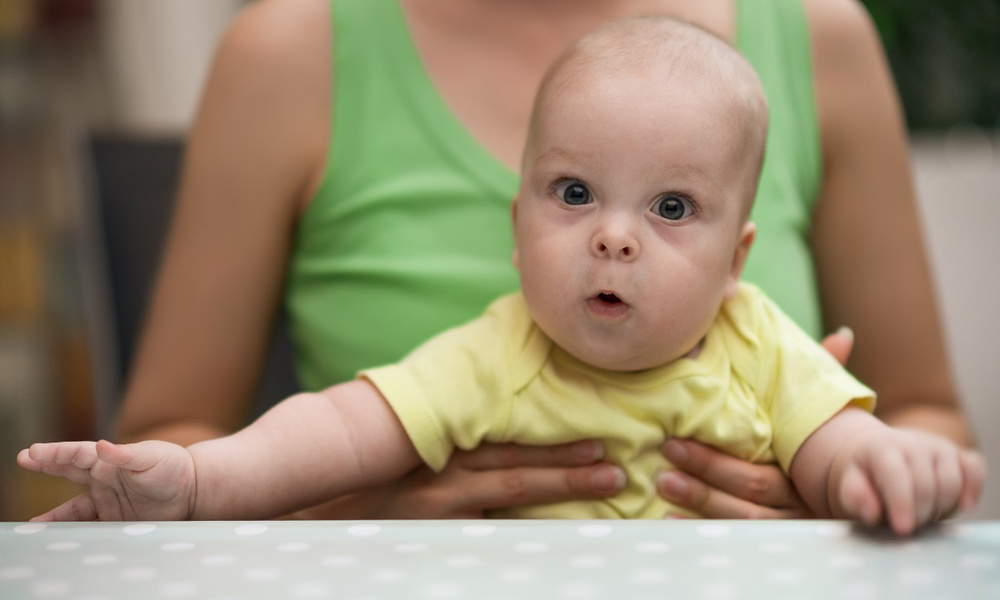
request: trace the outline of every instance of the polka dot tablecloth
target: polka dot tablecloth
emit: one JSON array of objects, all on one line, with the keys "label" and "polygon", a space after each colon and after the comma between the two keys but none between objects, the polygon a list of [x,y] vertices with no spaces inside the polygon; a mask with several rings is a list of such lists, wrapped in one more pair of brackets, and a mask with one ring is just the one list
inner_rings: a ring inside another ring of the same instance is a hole
[{"label": "polka dot tablecloth", "polygon": [[852,528],[850,524],[824,521],[737,522],[723,521],[474,521],[298,522],[256,522],[44,524],[0,522],[0,599],[63,598],[79,600],[181,598],[225,600],[335,598],[339,600],[420,599],[656,599],[904,599],[964,600],[1000,597],[1000,522],[946,524],[905,540]]}]

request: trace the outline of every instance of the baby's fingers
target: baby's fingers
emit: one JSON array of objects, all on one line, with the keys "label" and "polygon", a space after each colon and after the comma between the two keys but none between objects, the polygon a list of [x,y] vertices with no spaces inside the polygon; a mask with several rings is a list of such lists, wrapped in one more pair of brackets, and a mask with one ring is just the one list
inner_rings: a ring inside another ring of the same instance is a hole
[{"label": "baby's fingers", "polygon": [[34,522],[88,521],[98,520],[98,512],[90,493],[83,493],[47,512],[31,519]]},{"label": "baby's fingers", "polygon": [[888,451],[872,463],[872,477],[884,504],[888,523],[897,534],[908,535],[914,531],[916,527],[915,485],[914,478],[907,461],[901,452],[893,451]]},{"label": "baby's fingers", "polygon": [[964,484],[959,502],[959,508],[963,510],[970,510],[975,507],[982,492],[986,471],[986,466],[982,455],[972,450],[964,450],[960,452],[959,461],[961,466]]},{"label": "baby's fingers", "polygon": [[838,499],[840,508],[844,515],[857,519],[869,526],[875,526],[882,518],[880,501],[878,495],[865,474],[862,470],[852,465],[846,469],[842,478],[838,492]]},{"label": "baby's fingers", "polygon": [[65,478],[76,483],[87,484],[90,480],[90,470],[98,459],[93,442],[60,442],[58,443],[37,443],[19,453],[17,459],[19,466],[29,470]]}]

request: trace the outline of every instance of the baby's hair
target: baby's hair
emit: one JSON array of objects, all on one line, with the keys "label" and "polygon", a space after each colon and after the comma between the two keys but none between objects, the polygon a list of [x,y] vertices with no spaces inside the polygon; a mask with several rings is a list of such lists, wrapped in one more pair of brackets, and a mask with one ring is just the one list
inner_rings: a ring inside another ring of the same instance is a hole
[{"label": "baby's hair", "polygon": [[568,48],[549,68],[541,84],[532,115],[529,133],[529,146],[544,102],[569,83],[584,74],[630,70],[656,69],[658,73],[682,76],[687,83],[704,86],[712,96],[730,99],[725,124],[739,136],[736,151],[745,156],[746,163],[752,170],[750,191],[745,203],[744,215],[748,214],[755,194],[766,145],[768,114],[766,98],[756,72],[746,59],[725,40],[695,25],[666,16],[642,16],[618,20],[592,31]]}]

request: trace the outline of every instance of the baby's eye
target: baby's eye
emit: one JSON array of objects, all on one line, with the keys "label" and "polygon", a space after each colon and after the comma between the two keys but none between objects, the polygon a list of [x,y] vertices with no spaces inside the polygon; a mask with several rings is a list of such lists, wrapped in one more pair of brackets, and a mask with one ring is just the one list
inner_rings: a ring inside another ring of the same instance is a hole
[{"label": "baby's eye", "polygon": [[681,196],[674,194],[670,194],[662,198],[654,205],[653,210],[657,215],[668,220],[676,221],[693,215],[694,210],[690,200]]},{"label": "baby's eye", "polygon": [[584,184],[577,182],[566,182],[559,185],[556,189],[556,195],[560,198],[567,204],[576,206],[586,204],[591,201],[591,192]]}]

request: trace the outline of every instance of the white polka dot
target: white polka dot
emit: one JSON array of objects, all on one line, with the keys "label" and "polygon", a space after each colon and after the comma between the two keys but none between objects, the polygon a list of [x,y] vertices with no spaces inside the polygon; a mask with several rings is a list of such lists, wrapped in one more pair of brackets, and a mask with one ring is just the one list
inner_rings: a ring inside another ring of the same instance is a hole
[{"label": "white polka dot", "polygon": [[998,557],[995,555],[980,553],[967,553],[959,557],[959,563],[960,568],[968,570],[991,570],[998,568]]},{"label": "white polka dot", "polygon": [[650,585],[659,584],[665,582],[669,579],[669,573],[661,569],[651,568],[646,569],[639,569],[632,571],[629,575],[629,579],[632,583],[640,585]]},{"label": "white polka dot", "polygon": [[548,550],[548,546],[545,542],[530,541],[525,542],[520,542],[515,545],[514,548],[516,552],[528,554],[534,554],[546,552]]},{"label": "white polka dot", "polygon": [[32,568],[24,566],[9,566],[0,568],[0,581],[16,581],[34,578],[35,572]]},{"label": "white polka dot", "polygon": [[354,525],[347,528],[347,534],[358,537],[366,537],[374,535],[380,532],[382,528],[378,525],[372,524],[361,524],[359,525]]},{"label": "white polka dot", "polygon": [[86,556],[81,559],[81,563],[88,566],[104,566],[114,564],[118,562],[118,556],[111,554],[95,554]]},{"label": "white polka dot", "polygon": [[699,536],[709,538],[720,538],[729,536],[731,532],[731,528],[729,525],[721,524],[704,524],[696,527],[696,532]]},{"label": "white polka dot", "polygon": [[735,587],[728,583],[719,582],[715,583],[710,583],[703,586],[700,591],[700,598],[716,600],[724,600],[738,597],[738,593]]},{"label": "white polka dot", "polygon": [[401,581],[406,578],[405,574],[401,569],[387,568],[373,570],[370,574],[370,579],[375,582],[380,583],[393,583]]},{"label": "white polka dot", "polygon": [[974,528],[961,523],[950,522],[946,523],[939,524],[939,529],[942,534],[955,537],[962,537],[974,532]]},{"label": "white polka dot", "polygon": [[532,583],[537,580],[537,573],[535,570],[527,568],[513,568],[511,569],[507,569],[501,572],[500,577],[501,580],[507,583],[519,584]]},{"label": "white polka dot", "polygon": [[161,545],[161,550],[172,553],[177,552],[183,552],[192,550],[195,548],[195,544],[190,542],[171,542]]},{"label": "white polka dot", "polygon": [[146,523],[129,524],[123,528],[124,534],[132,536],[145,535],[156,530],[157,526],[154,524]]},{"label": "white polka dot", "polygon": [[939,575],[935,570],[927,568],[909,567],[898,569],[896,576],[897,582],[902,585],[919,586],[924,586],[932,584],[939,580]]},{"label": "white polka dot", "polygon": [[560,591],[560,598],[592,598],[597,596],[599,591],[595,585],[587,582],[565,584]]},{"label": "white polka dot", "polygon": [[216,554],[212,555],[203,556],[200,560],[200,564],[204,566],[212,567],[227,566],[235,564],[237,561],[236,557],[228,554]]},{"label": "white polka dot", "polygon": [[779,554],[790,553],[795,550],[795,545],[789,542],[773,541],[771,542],[767,542],[760,544],[759,549],[762,552],[772,554]]},{"label": "white polka dot", "polygon": [[323,565],[333,567],[348,567],[358,565],[358,560],[355,556],[347,555],[331,555],[324,558],[321,562]]},{"label": "white polka dot", "polygon": [[450,556],[445,559],[445,564],[450,567],[457,568],[471,568],[480,565],[481,561],[479,557],[470,555],[453,555],[455,556]]},{"label": "white polka dot", "polygon": [[285,553],[298,553],[307,551],[313,548],[311,544],[303,542],[288,542],[280,544],[277,548],[278,552]]},{"label": "white polka dot", "polygon": [[823,522],[816,525],[815,531],[820,535],[824,537],[840,538],[849,536],[850,530],[850,526],[848,523],[840,522]]},{"label": "white polka dot", "polygon": [[400,543],[395,546],[395,551],[399,553],[408,554],[413,554],[426,552],[429,546],[425,543],[419,542],[407,542],[405,543]]},{"label": "white polka dot", "polygon": [[79,549],[83,545],[79,542],[75,541],[66,541],[62,542],[55,542],[48,545],[46,549],[52,552],[65,552]]},{"label": "white polka dot", "polygon": [[332,593],[329,586],[325,583],[321,582],[301,582],[293,586],[290,591],[291,598],[303,598],[305,599],[330,597]]},{"label": "white polka dot", "polygon": [[706,568],[727,568],[732,566],[733,562],[732,557],[725,555],[707,555],[701,557],[698,562],[699,566]]},{"label": "white polka dot", "polygon": [[423,595],[428,598],[458,598],[463,597],[465,592],[464,587],[460,584],[452,582],[436,582],[427,585],[424,589]]},{"label": "white polka dot", "polygon": [[482,537],[491,535],[496,531],[496,527],[492,525],[471,525],[463,527],[462,531],[464,535],[472,537]]},{"label": "white polka dot", "polygon": [[771,570],[765,574],[764,581],[769,584],[776,585],[795,585],[805,580],[805,574],[800,570],[792,568],[781,568]]},{"label": "white polka dot", "polygon": [[46,598],[66,596],[72,592],[72,587],[68,582],[62,581],[41,581],[32,585],[32,595],[37,598]]},{"label": "white polka dot", "polygon": [[255,536],[264,533],[268,528],[265,524],[252,523],[250,524],[244,524],[236,527],[234,531],[237,535],[244,536]]},{"label": "white polka dot", "polygon": [[161,596],[174,598],[183,597],[189,597],[196,596],[199,592],[199,587],[193,582],[180,581],[178,582],[171,582],[163,585],[159,588]]},{"label": "white polka dot", "polygon": [[662,542],[641,542],[636,547],[636,551],[645,554],[655,554],[669,552],[671,548],[669,544]]},{"label": "white polka dot", "polygon": [[829,557],[827,563],[831,568],[838,569],[852,569],[861,567],[865,564],[863,560],[860,556],[845,554],[837,554]]},{"label": "white polka dot", "polygon": [[573,567],[586,569],[593,568],[602,567],[606,564],[606,560],[604,557],[596,555],[579,555],[571,558],[570,563]]},{"label": "white polka dot", "polygon": [[613,530],[612,526],[604,524],[589,524],[580,526],[578,530],[580,534],[586,537],[604,537],[610,534]]},{"label": "white polka dot", "polygon": [[880,593],[874,584],[869,582],[861,582],[859,583],[852,583],[845,586],[840,597],[846,600],[873,600],[880,597]]},{"label": "white polka dot", "polygon": [[258,568],[247,569],[244,573],[244,578],[249,582],[259,583],[276,581],[280,579],[280,574],[279,569],[267,567],[260,567]]},{"label": "white polka dot", "polygon": [[145,567],[135,567],[121,571],[120,578],[125,581],[134,582],[148,581],[156,578],[157,573],[153,568]]},{"label": "white polka dot", "polygon": [[14,532],[21,535],[28,535],[37,533],[46,529],[47,525],[40,523],[25,523],[15,526],[13,529]]}]

